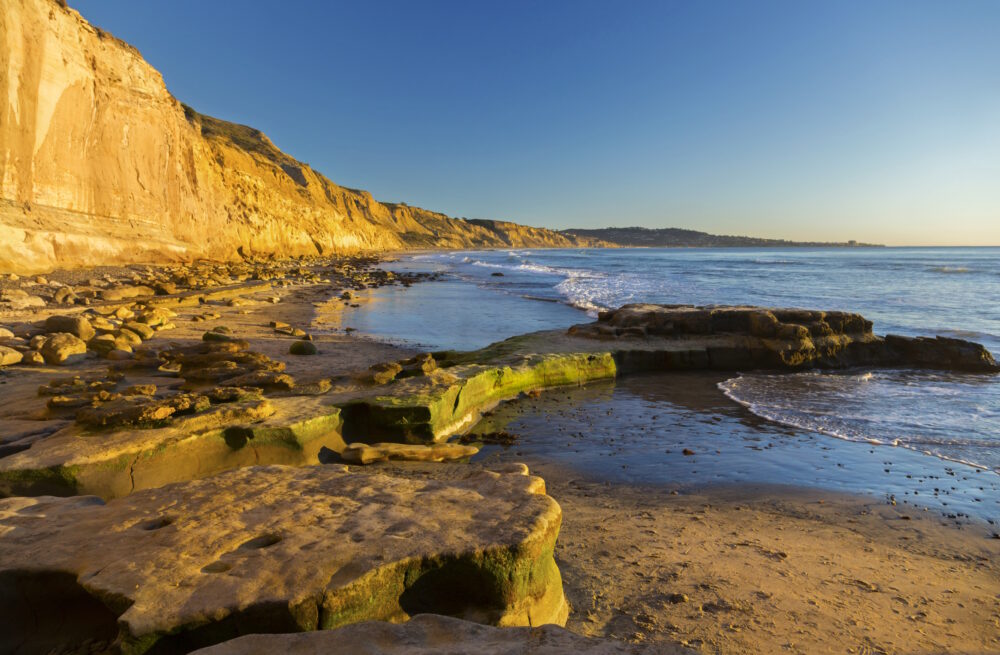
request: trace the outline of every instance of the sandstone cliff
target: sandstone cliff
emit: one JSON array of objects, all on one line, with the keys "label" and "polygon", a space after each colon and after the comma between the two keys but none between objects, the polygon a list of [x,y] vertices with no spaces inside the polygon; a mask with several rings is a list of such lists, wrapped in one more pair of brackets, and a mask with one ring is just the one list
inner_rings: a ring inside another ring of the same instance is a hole
[{"label": "sandstone cliff", "polygon": [[377,202],[369,193],[338,186],[308,166],[280,151],[259,131],[198,114],[168,93],[162,78],[133,47],[90,25],[76,12],[53,0],[5,0],[0,19],[0,97],[7,97],[0,110],[0,271],[28,272],[111,263],[189,260],[197,258],[230,259],[242,255],[298,255],[410,248],[521,247],[561,247],[594,243],[574,236],[497,221],[466,221],[406,205]]}]

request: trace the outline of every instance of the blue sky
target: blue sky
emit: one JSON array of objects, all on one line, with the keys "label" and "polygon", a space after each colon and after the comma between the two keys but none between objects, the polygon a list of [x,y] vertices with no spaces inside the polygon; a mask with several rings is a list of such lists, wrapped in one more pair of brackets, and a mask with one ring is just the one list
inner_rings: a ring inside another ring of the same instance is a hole
[{"label": "blue sky", "polygon": [[163,75],[172,94],[203,113],[261,128],[282,149],[346,186],[369,189],[379,200],[402,201],[459,216],[507,219],[551,228],[642,225],[794,239],[863,240],[899,244],[1000,245],[1000,1],[732,2],[468,2],[367,0],[363,2],[148,0],[68,0],[86,19],[136,46]]}]

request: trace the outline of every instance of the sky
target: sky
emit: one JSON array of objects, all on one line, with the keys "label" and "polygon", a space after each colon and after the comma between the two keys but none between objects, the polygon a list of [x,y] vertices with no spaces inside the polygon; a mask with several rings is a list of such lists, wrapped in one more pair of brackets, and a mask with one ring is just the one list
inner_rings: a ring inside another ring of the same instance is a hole
[{"label": "sky", "polygon": [[680,227],[717,233],[803,240],[855,240],[896,245],[1000,245],[1000,3],[993,0],[876,0],[832,2],[613,1],[337,1],[68,0],[87,20],[136,46],[179,100],[206,114],[262,129],[279,148],[345,186],[370,190],[378,200],[400,201],[462,217],[503,219],[552,228],[621,226]]}]

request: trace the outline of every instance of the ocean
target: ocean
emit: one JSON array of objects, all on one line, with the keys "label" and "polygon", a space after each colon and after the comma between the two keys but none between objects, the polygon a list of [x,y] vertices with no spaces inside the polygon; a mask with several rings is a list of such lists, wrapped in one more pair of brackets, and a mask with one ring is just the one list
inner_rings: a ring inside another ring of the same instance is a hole
[{"label": "ocean", "polygon": [[[444,271],[446,281],[417,285],[401,293],[378,291],[370,308],[345,315],[343,323],[372,336],[436,349],[471,349],[524,332],[565,327],[591,320],[598,310],[633,302],[709,304],[743,304],[853,311],[872,319],[876,334],[941,335],[978,341],[1000,356],[1000,248],[727,248],[723,249],[611,249],[469,251],[419,254],[385,265],[392,269]],[[767,422],[846,441],[900,447],[955,462],[1000,473],[1000,380],[999,376],[903,370],[852,370],[774,375],[742,372],[717,384],[727,397]]]}]

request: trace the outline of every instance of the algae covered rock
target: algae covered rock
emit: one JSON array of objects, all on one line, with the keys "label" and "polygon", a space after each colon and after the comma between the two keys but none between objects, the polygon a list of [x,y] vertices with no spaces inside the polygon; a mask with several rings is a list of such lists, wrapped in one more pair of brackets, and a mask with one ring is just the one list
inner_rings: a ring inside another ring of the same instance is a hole
[{"label": "algae covered rock", "polygon": [[[0,594],[0,652],[14,649],[66,652],[94,640],[117,639],[117,647],[129,653],[186,651],[252,632],[291,632],[333,628],[369,620],[400,621],[421,613],[443,613],[497,625],[533,625],[564,622],[568,612],[553,554],[561,518],[559,506],[544,493],[544,483],[521,467],[498,473],[481,471],[448,483],[349,471],[343,466],[273,467],[242,468],[215,477],[143,491],[104,504],[94,497],[0,499],[0,579],[23,594]],[[57,609],[71,606],[86,609],[86,620],[64,623]]]},{"label": "algae covered rock", "polygon": [[313,355],[317,354],[318,350],[315,344],[310,341],[303,341],[299,340],[292,343],[289,349],[289,354],[302,356]]},{"label": "algae covered rock", "polygon": [[372,381],[376,384],[385,384],[395,379],[397,375],[401,372],[403,367],[398,362],[389,362],[376,364],[370,367]]},{"label": "algae covered rock", "polygon": [[287,655],[440,655],[445,653],[487,655],[668,655],[694,652],[678,646],[635,644],[616,640],[584,637],[554,625],[534,627],[498,628],[440,615],[422,614],[405,623],[366,622],[329,631],[279,635],[249,635],[198,651],[194,655],[272,655],[280,653]]}]

